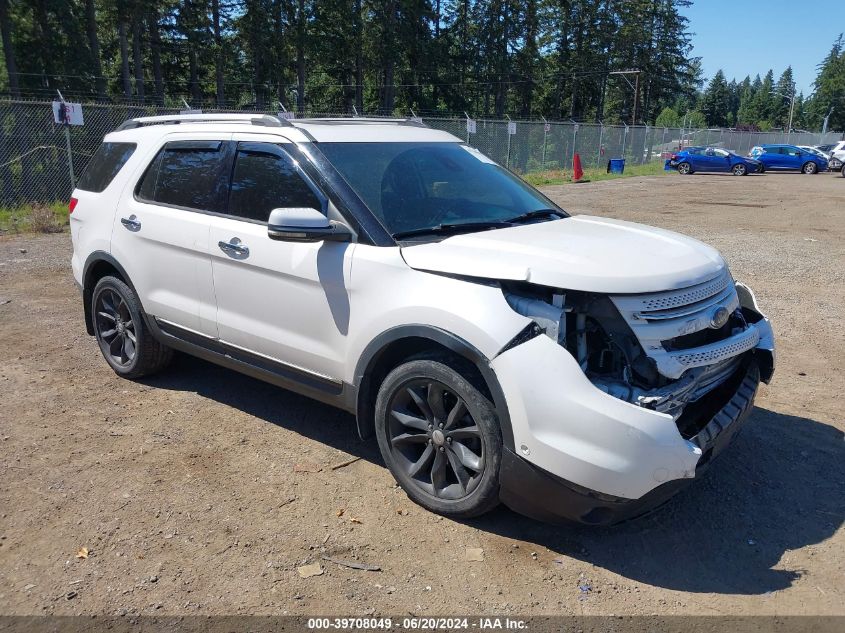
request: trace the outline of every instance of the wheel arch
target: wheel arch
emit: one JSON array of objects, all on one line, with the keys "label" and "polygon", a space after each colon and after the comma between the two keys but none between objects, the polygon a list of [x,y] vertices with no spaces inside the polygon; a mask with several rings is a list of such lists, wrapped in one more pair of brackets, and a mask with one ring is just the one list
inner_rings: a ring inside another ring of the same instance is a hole
[{"label": "wheel arch", "polygon": [[505,397],[489,359],[473,345],[448,331],[429,325],[407,325],[393,328],[382,333],[367,345],[356,364],[355,379],[357,390],[355,409],[359,435],[363,440],[374,435],[374,411],[375,398],[383,378],[394,368],[411,357],[427,351],[447,351],[469,362],[483,382],[495,408],[501,429],[504,446],[512,450],[514,445],[513,434]]},{"label": "wheel arch", "polygon": [[82,288],[85,324],[88,335],[94,335],[93,321],[91,311],[91,301],[94,287],[103,276],[115,275],[125,283],[137,294],[134,285],[125,270],[112,255],[104,251],[94,251],[89,255],[84,264],[82,278]]}]

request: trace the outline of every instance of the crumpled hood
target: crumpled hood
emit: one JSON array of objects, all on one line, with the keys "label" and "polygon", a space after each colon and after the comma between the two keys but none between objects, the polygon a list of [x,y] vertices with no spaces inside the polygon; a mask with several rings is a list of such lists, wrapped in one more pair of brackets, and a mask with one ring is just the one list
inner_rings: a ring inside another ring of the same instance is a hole
[{"label": "crumpled hood", "polygon": [[402,256],[410,267],[420,270],[494,279],[519,280],[557,288],[617,294],[655,292],[686,287],[713,277],[727,266],[718,251],[696,240],[670,231],[618,220],[588,216],[575,216],[564,219],[454,236],[439,242],[401,247]]}]

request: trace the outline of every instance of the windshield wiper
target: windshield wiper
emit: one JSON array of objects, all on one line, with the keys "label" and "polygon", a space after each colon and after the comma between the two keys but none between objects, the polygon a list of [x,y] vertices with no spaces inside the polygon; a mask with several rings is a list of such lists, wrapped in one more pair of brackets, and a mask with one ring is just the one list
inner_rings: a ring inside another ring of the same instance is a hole
[{"label": "windshield wiper", "polygon": [[511,225],[511,221],[507,220],[502,220],[498,221],[473,222],[461,223],[449,223],[403,231],[392,234],[393,238],[398,240],[419,235],[432,234],[450,234],[468,231],[480,230],[492,228],[504,228]]},{"label": "windshield wiper", "polygon": [[543,218],[551,216],[554,216],[558,218],[564,218],[568,216],[555,209],[548,208],[544,209],[540,209],[527,212],[504,221],[510,223],[520,223],[539,218]]}]

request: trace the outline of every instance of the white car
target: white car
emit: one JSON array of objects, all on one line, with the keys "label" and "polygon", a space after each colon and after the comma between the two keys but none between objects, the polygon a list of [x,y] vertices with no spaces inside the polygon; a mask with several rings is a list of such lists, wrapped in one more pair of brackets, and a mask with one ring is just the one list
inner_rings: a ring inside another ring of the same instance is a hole
[{"label": "white car", "polygon": [[829,154],[830,160],[829,168],[834,171],[842,168],[845,163],[845,140],[838,142],[831,150]]},{"label": "white car", "polygon": [[376,437],[386,465],[410,497],[425,508],[452,517],[476,516],[502,503],[539,519],[608,524],[644,513],[697,477],[729,442],[749,414],[760,381],[770,381],[775,363],[772,330],[748,286],[735,282],[719,252],[695,240],[668,231],[601,217],[569,216],[552,201],[456,137],[411,121],[366,119],[284,121],[267,115],[187,115],[133,119],[108,136],[81,178],[71,200],[72,269],[82,292],[86,326],[116,374],[131,379],[163,369],[175,350],[181,350],[354,412],[361,438]]}]

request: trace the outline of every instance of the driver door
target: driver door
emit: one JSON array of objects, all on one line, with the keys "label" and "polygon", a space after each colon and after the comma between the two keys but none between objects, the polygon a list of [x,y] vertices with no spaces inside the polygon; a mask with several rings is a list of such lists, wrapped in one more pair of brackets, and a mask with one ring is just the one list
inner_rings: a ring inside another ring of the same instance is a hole
[{"label": "driver door", "polygon": [[269,239],[267,221],[273,208],[308,207],[328,212],[328,200],[305,175],[285,148],[286,142],[268,143],[266,135],[238,135],[226,213],[212,218],[209,244],[217,306],[217,325],[221,342],[286,366],[296,372],[302,370],[321,379],[336,379],[342,376],[349,312],[348,292],[353,244],[326,241],[309,243],[287,242]]}]

